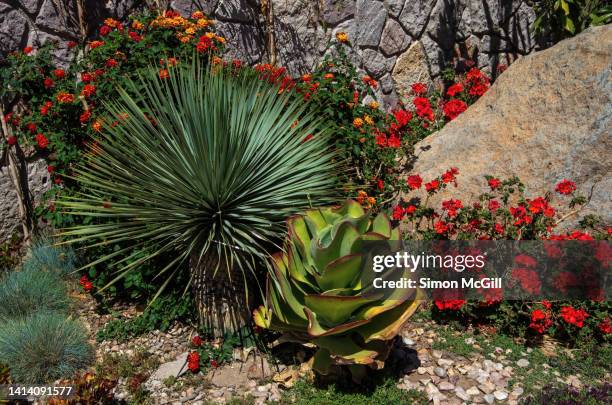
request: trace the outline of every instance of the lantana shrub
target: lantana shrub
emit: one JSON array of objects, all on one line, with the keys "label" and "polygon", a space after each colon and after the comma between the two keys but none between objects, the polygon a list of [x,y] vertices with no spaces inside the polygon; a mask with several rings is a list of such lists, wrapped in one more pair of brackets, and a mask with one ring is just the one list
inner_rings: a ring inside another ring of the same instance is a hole
[{"label": "lantana shrub", "polygon": [[[93,218],[87,216],[77,217],[69,215],[55,206],[57,197],[78,193],[80,186],[74,176],[73,170],[91,148],[96,146],[95,139],[105,126],[118,125],[121,118],[110,120],[102,116],[103,102],[117,97],[117,90],[129,79],[134,79],[145,69],[155,66],[161,78],[180,61],[190,60],[195,54],[210,57],[222,52],[226,40],[214,33],[213,21],[200,12],[194,12],[190,17],[183,17],[173,10],[161,13],[150,11],[132,16],[128,21],[122,22],[112,19],[106,19],[96,38],[82,45],[72,42],[67,45],[79,55],[68,67],[58,67],[51,62],[54,43],[49,42],[39,49],[29,47],[9,55],[4,65],[0,67],[0,76],[6,85],[0,90],[0,101],[13,109],[3,117],[13,135],[7,139],[0,138],[0,152],[7,147],[19,148],[27,155],[35,154],[46,159],[53,186],[42,203],[35,207],[37,217],[57,228],[92,222]],[[160,263],[144,263],[139,271],[124,278],[121,288],[113,287],[108,292],[126,291],[131,298],[142,298],[154,293],[158,288],[152,280]],[[112,277],[109,270],[97,265],[88,272],[89,283],[82,282],[87,291],[95,291],[94,287],[103,287]],[[89,253],[94,256],[109,251],[104,246]],[[147,248],[140,249],[141,256],[147,256]]]}]

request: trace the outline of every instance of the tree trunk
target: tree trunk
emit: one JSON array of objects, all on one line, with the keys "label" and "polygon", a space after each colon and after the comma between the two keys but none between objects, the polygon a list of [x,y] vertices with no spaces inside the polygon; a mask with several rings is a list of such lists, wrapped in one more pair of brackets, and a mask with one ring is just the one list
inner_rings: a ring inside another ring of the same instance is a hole
[{"label": "tree trunk", "polygon": [[231,333],[243,334],[244,327],[250,324],[251,316],[251,311],[254,307],[254,291],[258,289],[256,279],[250,272],[246,276],[246,289],[245,285],[245,275],[238,269],[227,269],[227,262],[223,260],[214,252],[210,252],[198,260],[198,254],[192,255],[190,262],[190,268],[192,275],[192,290],[199,317],[200,326],[205,331],[210,333],[215,337],[222,337],[226,334]]}]

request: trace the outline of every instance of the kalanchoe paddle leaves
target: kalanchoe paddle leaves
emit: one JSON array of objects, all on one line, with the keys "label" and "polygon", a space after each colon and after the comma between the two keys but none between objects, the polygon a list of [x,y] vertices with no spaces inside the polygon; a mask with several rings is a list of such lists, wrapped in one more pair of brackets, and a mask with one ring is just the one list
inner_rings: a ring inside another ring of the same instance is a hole
[{"label": "kalanchoe paddle leaves", "polygon": [[[84,192],[58,202],[69,214],[93,216],[94,222],[63,230],[63,235],[73,242],[84,242],[92,246],[130,241],[132,245],[106,254],[90,264],[111,263],[119,269],[115,279],[121,278],[147,260],[164,255],[172,257],[169,266],[158,271],[165,287],[179,263],[213,254],[219,256],[220,271],[231,270],[251,271],[254,263],[281,240],[286,217],[316,204],[328,204],[336,200],[338,160],[328,146],[329,124],[324,121],[315,106],[296,99],[272,84],[259,80],[252,69],[230,70],[208,65],[195,57],[194,62],[167,67],[168,75],[159,75],[157,66],[139,76],[139,81],[127,81],[125,89],[117,90],[121,97],[106,102],[107,121],[114,124],[105,126],[85,164],[76,168],[76,178]],[[136,246],[154,245],[145,255],[125,258]],[[302,141],[308,134],[315,134],[306,142]]]},{"label": "kalanchoe paddle leaves", "polygon": [[356,381],[365,375],[365,367],[380,368],[388,354],[391,341],[405,322],[416,310],[420,297],[419,290],[399,289],[389,294],[374,289],[368,280],[374,276],[366,273],[367,257],[364,248],[364,241],[399,241],[399,229],[393,229],[385,213],[374,217],[355,201],[349,200],[343,206],[309,210],[288,220],[288,235],[283,252],[274,255],[268,281],[267,304],[254,311],[254,322],[261,327],[286,332],[288,338],[314,344],[319,348],[312,361],[315,370],[323,374],[329,373],[332,366],[346,365]]}]

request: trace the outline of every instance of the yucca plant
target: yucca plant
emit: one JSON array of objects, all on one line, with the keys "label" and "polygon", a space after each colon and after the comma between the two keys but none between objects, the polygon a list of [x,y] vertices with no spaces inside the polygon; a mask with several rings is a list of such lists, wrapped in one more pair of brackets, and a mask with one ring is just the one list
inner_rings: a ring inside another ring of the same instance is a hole
[{"label": "yucca plant", "polygon": [[65,315],[51,312],[41,312],[22,319],[5,322],[0,327],[0,358],[9,365],[12,379],[24,384],[35,384],[48,383],[60,378],[71,378],[76,371],[89,365],[93,359],[93,351],[87,340],[87,336],[81,325],[76,321],[65,317]]},{"label": "yucca plant", "polygon": [[60,311],[68,310],[69,300],[66,289],[62,280],[57,274],[50,272],[33,268],[29,268],[22,271],[11,272],[7,276],[0,280],[0,323],[5,322],[11,319],[21,319],[34,313],[47,310]]},{"label": "yucca plant", "polygon": [[[122,247],[95,260],[91,265],[104,262],[114,264],[118,270],[113,282],[138,268],[146,260],[163,256],[172,257],[168,266],[159,269],[162,288],[169,283],[181,263],[190,262],[191,283],[204,325],[215,332],[239,329],[249,316],[244,292],[258,288],[251,275],[259,260],[281,239],[286,217],[309,206],[329,203],[337,197],[337,160],[328,145],[329,126],[314,107],[275,85],[258,79],[253,70],[210,67],[196,58],[170,70],[169,78],[153,69],[141,75],[137,82],[126,82],[118,100],[109,100],[105,105],[112,125],[106,125],[86,164],[76,169],[76,178],[85,190],[78,195],[59,202],[70,214],[95,216],[96,222],[64,230],[62,236],[94,246],[124,243]],[[154,246],[147,255],[134,260],[129,254],[145,244]],[[141,94],[137,99],[129,94]]]},{"label": "yucca plant", "polygon": [[[385,213],[373,217],[356,202],[349,199],[343,206],[309,210],[288,220],[288,235],[283,252],[273,255],[273,269],[268,280],[268,294],[266,304],[254,311],[255,323],[260,327],[285,332],[286,339],[315,345],[319,348],[313,357],[313,369],[322,374],[328,374],[334,366],[347,365],[354,380],[359,381],[365,374],[367,367],[378,368],[382,366],[388,354],[392,340],[419,305],[422,295],[417,289],[398,289],[391,292],[374,290],[372,282],[375,274],[369,266],[368,242],[382,243],[391,250],[400,241],[398,228],[393,229]],[[401,270],[401,277],[411,278],[409,269]]]}]

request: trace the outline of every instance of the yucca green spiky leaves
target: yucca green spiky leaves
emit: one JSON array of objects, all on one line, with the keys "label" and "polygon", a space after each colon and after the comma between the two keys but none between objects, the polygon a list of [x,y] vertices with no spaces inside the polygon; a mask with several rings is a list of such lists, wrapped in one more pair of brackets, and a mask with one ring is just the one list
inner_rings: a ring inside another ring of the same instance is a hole
[{"label": "yucca green spiky leaves", "polygon": [[[275,86],[260,80],[247,69],[238,71],[210,68],[196,58],[193,63],[171,69],[169,78],[160,78],[155,69],[141,76],[139,82],[128,82],[125,90],[119,90],[120,98],[105,103],[110,117],[86,164],[76,169],[76,178],[85,189],[78,196],[66,198],[59,203],[71,214],[95,216],[94,223],[65,229],[62,234],[75,242],[84,242],[92,246],[101,244],[132,243],[91,263],[113,262],[119,269],[114,281],[153,257],[167,255],[173,258],[169,266],[159,271],[166,281],[175,265],[191,257],[215,253],[233,268],[248,269],[256,256],[264,256],[269,248],[282,234],[286,217],[313,204],[327,204],[337,197],[336,160],[328,145],[329,125],[321,119],[316,109]],[[156,246],[149,253],[135,260],[124,256],[143,244]],[[129,94],[141,94],[137,99]]]},{"label": "yucca green spiky leaves", "polygon": [[268,280],[267,305],[254,310],[254,319],[257,326],[285,332],[296,340],[312,342],[320,348],[314,358],[314,368],[325,375],[332,364],[349,365],[354,377],[359,374],[359,365],[365,365],[375,368],[381,366],[388,353],[390,340],[395,337],[406,320],[414,313],[420,301],[420,294],[417,290],[401,289],[385,294],[375,291],[367,280],[371,276],[364,271],[367,258],[363,243],[369,241],[399,241],[399,229],[393,229],[387,216],[381,213],[374,218],[356,202],[350,200],[340,207],[309,210],[288,220],[288,234],[284,251],[273,256],[273,270]]}]

